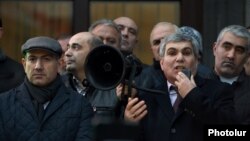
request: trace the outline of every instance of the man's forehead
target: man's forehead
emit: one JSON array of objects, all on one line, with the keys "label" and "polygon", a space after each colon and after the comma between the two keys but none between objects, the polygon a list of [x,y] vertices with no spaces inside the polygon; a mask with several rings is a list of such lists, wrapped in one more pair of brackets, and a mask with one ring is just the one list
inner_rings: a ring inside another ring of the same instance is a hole
[{"label": "man's forehead", "polygon": [[192,45],[190,41],[182,41],[174,42],[176,41],[171,41],[167,43],[166,44],[166,48],[173,47],[174,48],[183,47],[188,48],[192,48]]},{"label": "man's forehead", "polygon": [[117,31],[116,30],[114,27],[107,25],[105,25],[101,24],[103,25],[99,25],[95,27],[92,31],[93,33],[100,32],[105,32],[112,31],[119,32]]},{"label": "man's forehead", "polygon": [[85,41],[84,38],[80,37],[74,37],[76,38],[72,38],[69,42],[69,45],[77,44],[81,44]]},{"label": "man's forehead", "polygon": [[237,36],[230,32],[226,32],[221,39],[221,43],[226,43],[224,42],[230,43],[236,46],[242,46],[247,47],[248,41],[246,38],[244,38]]},{"label": "man's forehead", "polygon": [[132,28],[137,29],[137,27],[136,23],[132,20],[128,18],[123,17],[121,18],[115,19],[114,22],[118,25],[123,25],[123,26]]}]

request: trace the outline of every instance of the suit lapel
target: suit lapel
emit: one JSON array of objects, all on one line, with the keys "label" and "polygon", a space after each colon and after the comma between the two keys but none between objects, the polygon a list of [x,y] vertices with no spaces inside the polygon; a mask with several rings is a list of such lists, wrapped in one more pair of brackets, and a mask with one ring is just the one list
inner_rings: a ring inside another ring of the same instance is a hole
[{"label": "suit lapel", "polygon": [[160,85],[157,89],[159,89],[167,93],[163,95],[157,95],[155,96],[156,100],[159,105],[160,108],[163,112],[166,117],[170,120],[172,120],[172,119],[174,115],[174,111],[172,107],[171,102],[169,95],[168,88],[167,90],[167,85],[165,82],[164,85]]},{"label": "suit lapel", "polygon": [[[198,87],[203,87],[201,86],[205,84],[205,79],[201,78],[199,75],[195,75],[194,79],[197,86]],[[184,109],[180,107],[177,111],[175,115],[173,120],[175,120],[179,117],[184,113]],[[180,104],[181,106],[181,103]]]}]

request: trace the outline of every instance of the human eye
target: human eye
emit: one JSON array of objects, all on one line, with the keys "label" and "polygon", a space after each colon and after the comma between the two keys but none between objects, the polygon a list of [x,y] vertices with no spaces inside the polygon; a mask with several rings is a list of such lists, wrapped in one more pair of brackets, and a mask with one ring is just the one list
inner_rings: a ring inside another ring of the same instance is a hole
[{"label": "human eye", "polygon": [[245,51],[246,50],[245,47],[236,47],[236,49],[235,49],[238,54],[243,54]]},{"label": "human eye", "polygon": [[78,44],[74,44],[70,47],[74,50],[78,50],[82,47]]},{"label": "human eye", "polygon": [[223,43],[222,47],[226,50],[230,50],[232,48],[232,44],[230,43],[226,43],[228,42],[224,43]]},{"label": "human eye", "polygon": [[116,40],[114,39],[110,39],[109,38],[108,43],[112,45],[116,43]]},{"label": "human eye", "polygon": [[32,56],[31,56],[26,59],[30,62],[36,62],[37,58]]},{"label": "human eye", "polygon": [[46,57],[43,57],[43,60],[46,62],[48,62],[52,60],[52,57],[48,57],[50,56]]},{"label": "human eye", "polygon": [[161,40],[159,39],[155,40],[153,40],[153,45],[156,46],[160,44],[161,42]]},{"label": "human eye", "polygon": [[167,55],[171,56],[175,56],[177,54],[177,50],[175,49],[168,49],[167,51]]},{"label": "human eye", "polygon": [[183,55],[188,56],[192,55],[193,53],[192,49],[190,48],[185,48],[182,52]]},{"label": "human eye", "polygon": [[118,28],[121,32],[124,28],[124,26],[122,25],[117,25]]},{"label": "human eye", "polygon": [[129,33],[133,34],[131,35],[136,35],[136,30],[132,28],[130,28],[129,31]]}]

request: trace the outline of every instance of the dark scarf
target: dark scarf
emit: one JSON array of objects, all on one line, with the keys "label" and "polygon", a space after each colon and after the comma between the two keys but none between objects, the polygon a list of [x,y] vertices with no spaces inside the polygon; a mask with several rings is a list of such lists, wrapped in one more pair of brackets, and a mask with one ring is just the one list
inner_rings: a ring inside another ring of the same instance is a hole
[{"label": "dark scarf", "polygon": [[30,95],[32,99],[32,103],[34,104],[35,108],[39,120],[41,123],[45,112],[45,111],[43,107],[43,104],[47,102],[52,100],[55,97],[59,87],[60,87],[62,83],[61,79],[59,75],[58,74],[56,78],[49,86],[45,87],[38,87],[30,83],[26,76],[24,80],[24,83],[28,90],[29,94]]},{"label": "dark scarf", "polygon": [[62,83],[61,79],[59,75],[58,74],[56,78],[49,86],[45,87],[38,87],[29,82],[29,81],[26,76],[24,82],[24,83],[28,90],[30,96],[31,96],[33,104],[34,104],[36,110],[40,121],[42,120],[44,113],[43,104],[45,104],[47,102],[52,100],[55,96],[57,92],[59,87],[60,87]]},{"label": "dark scarf", "polygon": [[39,103],[43,104],[47,102],[52,100],[55,96],[58,89],[61,84],[61,79],[59,75],[56,78],[49,86],[45,87],[38,87],[32,84],[28,81],[27,77],[25,77],[25,79],[24,83],[26,86],[28,90],[31,97]]}]

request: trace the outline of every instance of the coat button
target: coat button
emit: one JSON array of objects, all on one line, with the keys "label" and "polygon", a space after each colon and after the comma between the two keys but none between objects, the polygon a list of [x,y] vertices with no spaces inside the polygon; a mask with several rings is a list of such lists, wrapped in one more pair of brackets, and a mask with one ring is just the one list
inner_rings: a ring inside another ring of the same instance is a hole
[{"label": "coat button", "polygon": [[175,128],[171,128],[171,133],[176,133],[176,129]]}]

